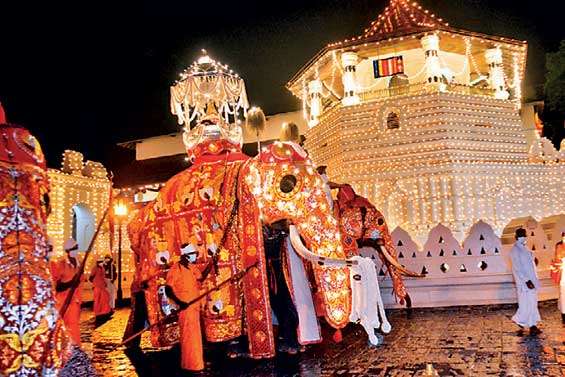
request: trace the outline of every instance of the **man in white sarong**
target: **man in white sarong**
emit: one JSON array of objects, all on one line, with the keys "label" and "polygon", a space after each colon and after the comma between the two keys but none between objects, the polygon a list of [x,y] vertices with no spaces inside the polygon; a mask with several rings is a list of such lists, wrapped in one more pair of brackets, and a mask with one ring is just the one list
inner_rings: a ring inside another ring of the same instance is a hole
[{"label": "man in white sarong", "polygon": [[523,330],[523,328],[528,327],[530,331],[530,335],[536,335],[541,333],[541,330],[536,326],[541,320],[538,308],[537,295],[540,284],[537,276],[533,253],[526,247],[527,239],[527,234],[525,229],[520,228],[516,230],[515,237],[516,241],[510,253],[512,264],[512,269],[518,296],[518,309],[512,319],[520,328],[520,334]]}]

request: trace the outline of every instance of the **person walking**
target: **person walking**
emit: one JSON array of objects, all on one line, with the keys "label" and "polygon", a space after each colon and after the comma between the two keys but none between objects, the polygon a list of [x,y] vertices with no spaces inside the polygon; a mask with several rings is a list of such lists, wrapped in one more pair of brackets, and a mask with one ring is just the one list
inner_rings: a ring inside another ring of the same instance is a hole
[{"label": "person walking", "polygon": [[516,241],[510,253],[512,264],[512,270],[516,287],[518,299],[518,309],[512,319],[520,328],[519,333],[522,333],[524,328],[528,327],[531,335],[536,335],[542,332],[537,326],[541,319],[538,308],[538,292],[540,284],[537,276],[533,253],[527,246],[527,234],[525,229],[520,228],[515,231],[515,237]]},{"label": "person walking", "polygon": [[115,264],[111,255],[107,254],[104,258],[104,265],[103,263],[104,271],[104,277],[106,284],[106,288],[108,292],[109,302],[110,307],[112,311],[115,309],[116,295],[116,287],[115,282],[117,278],[117,273]]},{"label": "person walking", "polygon": [[189,306],[188,303],[200,295],[201,285],[200,280],[202,276],[200,271],[195,264],[198,254],[192,245],[187,245],[181,249],[180,261],[172,266],[167,275],[166,282],[166,290],[167,294],[179,307],[178,323],[180,332],[181,368],[187,371],[198,372],[204,370],[203,350],[203,346],[200,321],[200,312],[201,306],[198,302]]},{"label": "person walking", "polygon": [[64,314],[63,318],[65,325],[71,336],[75,344],[80,346],[81,342],[80,335],[80,312],[82,300],[81,292],[82,288],[79,264],[77,260],[79,246],[73,238],[66,240],[63,246],[66,254],[65,258],[50,262],[50,268],[53,281],[55,288],[55,294],[57,310],[61,311],[65,301],[73,286],[78,285],[74,292],[69,306]]},{"label": "person walking", "polygon": [[110,299],[106,284],[105,273],[103,265],[103,260],[98,260],[91,272],[89,279],[93,285],[94,303],[94,307],[93,307],[96,319],[96,323],[99,324],[108,319],[112,310],[110,306]]}]

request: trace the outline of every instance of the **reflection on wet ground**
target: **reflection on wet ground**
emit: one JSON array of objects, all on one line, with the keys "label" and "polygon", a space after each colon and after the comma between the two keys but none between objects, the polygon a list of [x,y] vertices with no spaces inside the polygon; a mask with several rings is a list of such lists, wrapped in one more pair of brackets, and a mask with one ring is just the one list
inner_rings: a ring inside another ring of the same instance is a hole
[{"label": "reflection on wet ground", "polygon": [[[518,336],[516,326],[509,320],[515,310],[515,305],[426,309],[415,310],[412,319],[408,320],[404,311],[389,311],[389,318],[394,330],[385,337],[385,344],[377,348],[368,347],[366,337],[359,326],[350,325],[344,332],[343,343],[335,344],[327,333],[323,344],[311,346],[305,353],[295,356],[279,356],[272,360],[257,361],[251,360],[228,360],[221,350],[208,349],[206,353],[207,367],[204,375],[228,377],[235,376],[301,376],[305,377],[328,376],[422,376],[427,363],[431,363],[441,376],[565,376],[565,327],[561,325],[561,318],[554,300],[539,305],[544,322],[541,328],[544,332],[538,337]],[[129,310],[123,309],[116,312],[111,320],[92,331],[94,324],[92,312],[85,310],[82,315],[83,348],[92,355],[96,368],[102,376],[180,376],[178,348],[163,350],[152,348],[147,337],[142,340],[142,353],[126,353],[123,348],[115,348],[120,342],[126,323]]]}]

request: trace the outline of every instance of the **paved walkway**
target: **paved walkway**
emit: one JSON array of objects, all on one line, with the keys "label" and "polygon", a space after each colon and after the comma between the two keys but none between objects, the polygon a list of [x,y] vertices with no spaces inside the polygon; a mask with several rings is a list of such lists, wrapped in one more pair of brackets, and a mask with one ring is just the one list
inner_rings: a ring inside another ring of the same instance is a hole
[{"label": "paved walkway", "polygon": [[[390,311],[389,318],[394,330],[385,337],[385,344],[377,348],[369,348],[365,336],[360,327],[351,325],[344,332],[344,341],[340,344],[333,343],[328,333],[323,344],[312,346],[306,353],[296,356],[280,356],[270,361],[226,360],[220,350],[209,349],[206,354],[207,363],[206,376],[302,376],[306,377],[329,376],[420,376],[427,363],[432,363],[441,376],[565,376],[565,332],[555,301],[539,304],[544,322],[541,327],[544,333],[537,337],[518,336],[516,326],[509,320],[515,310],[515,305],[424,309],[415,310],[412,319],[408,320],[404,311]],[[85,351],[92,353],[95,366],[102,376],[180,376],[178,349],[158,350],[151,347],[147,337],[142,340],[143,355],[125,355],[124,350],[115,348],[120,341],[129,311],[124,309],[117,312],[111,320],[92,332],[93,324],[92,312],[83,312],[83,339]]]}]

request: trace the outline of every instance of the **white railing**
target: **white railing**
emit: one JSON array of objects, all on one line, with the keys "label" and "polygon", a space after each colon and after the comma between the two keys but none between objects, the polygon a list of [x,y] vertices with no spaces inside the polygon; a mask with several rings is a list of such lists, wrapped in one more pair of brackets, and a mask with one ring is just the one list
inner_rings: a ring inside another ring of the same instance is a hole
[{"label": "white railing", "polygon": [[[431,93],[440,92],[439,88],[425,83],[418,83],[388,88],[368,91],[359,93],[360,100],[363,102],[380,99],[401,96],[426,94]],[[455,93],[469,95],[479,95],[483,96],[494,97],[494,90],[485,88],[474,87],[461,84],[445,84],[445,90],[441,90],[441,91],[449,93]]]}]

